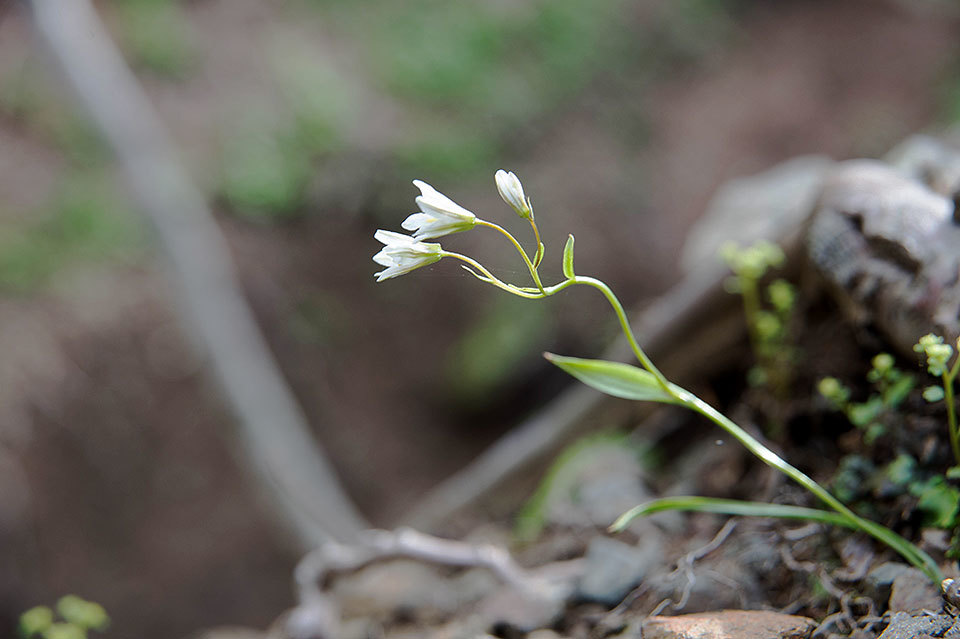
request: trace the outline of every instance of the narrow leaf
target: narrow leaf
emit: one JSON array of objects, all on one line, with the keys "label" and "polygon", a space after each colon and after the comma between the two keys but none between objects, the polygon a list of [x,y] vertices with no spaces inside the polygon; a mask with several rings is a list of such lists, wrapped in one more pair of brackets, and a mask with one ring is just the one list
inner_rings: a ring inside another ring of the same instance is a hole
[{"label": "narrow leaf", "polygon": [[573,263],[574,255],[574,236],[570,234],[564,248],[562,260],[563,275],[569,279],[573,279],[575,276]]},{"label": "narrow leaf", "polygon": [[851,528],[855,528],[852,522],[838,513],[812,508],[756,502],[689,496],[681,496],[658,499],[642,504],[621,515],[609,528],[611,532],[618,532],[623,530],[636,518],[663,511],[675,510],[704,512],[737,516],[756,516],[791,519],[801,519]]},{"label": "narrow leaf", "polygon": [[677,403],[676,398],[667,392],[651,373],[638,367],[622,363],[600,360],[574,358],[545,353],[545,358],[549,361],[592,388],[613,396],[627,399],[643,401],[654,401],[666,403]]}]

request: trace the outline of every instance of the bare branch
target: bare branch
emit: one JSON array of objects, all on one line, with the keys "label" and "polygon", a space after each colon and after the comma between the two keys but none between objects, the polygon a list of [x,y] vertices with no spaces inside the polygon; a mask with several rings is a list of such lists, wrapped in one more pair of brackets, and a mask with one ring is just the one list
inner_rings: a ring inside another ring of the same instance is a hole
[{"label": "bare branch", "polygon": [[332,538],[345,539],[367,526],[346,495],[325,456],[309,432],[305,418],[280,373],[247,304],[239,290],[228,248],[204,199],[182,169],[169,137],[88,0],[23,0],[32,11],[37,29],[91,118],[112,147],[142,211],[154,226],[180,296],[181,308],[238,422],[237,434],[252,471],[283,522],[304,550]]}]

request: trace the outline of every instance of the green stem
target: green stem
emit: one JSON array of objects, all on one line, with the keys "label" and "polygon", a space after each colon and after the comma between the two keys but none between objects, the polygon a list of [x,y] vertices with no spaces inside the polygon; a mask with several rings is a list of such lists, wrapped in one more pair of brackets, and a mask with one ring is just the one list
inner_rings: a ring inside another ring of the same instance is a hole
[{"label": "green stem", "polygon": [[680,403],[708,418],[736,439],[763,462],[791,478],[847,520],[853,528],[861,530],[893,549],[937,583],[944,579],[936,563],[927,554],[905,539],[887,528],[857,515],[810,477],[788,463],[724,415],[693,394],[672,384],[670,390]]},{"label": "green stem", "polygon": [[654,375],[660,385],[665,389],[669,390],[670,384],[638,344],[631,327],[626,313],[621,303],[609,287],[603,282],[594,278],[577,276],[566,281],[576,284],[582,284],[591,286],[601,291],[612,307],[620,323],[623,332],[629,343],[634,354],[645,369]]},{"label": "green stem", "polygon": [[478,262],[470,257],[458,253],[447,251],[440,251],[441,257],[451,257],[464,262],[474,268],[486,278],[485,281],[509,293],[528,299],[540,299],[545,297],[546,293],[537,292],[533,293],[524,290],[504,282],[495,276]]},{"label": "green stem", "polygon": [[846,527],[855,528],[848,519],[837,513],[826,510],[788,505],[694,496],[674,496],[653,500],[637,506],[622,514],[610,527],[611,532],[621,532],[634,518],[651,515],[658,512],[676,510],[703,512],[736,516],[772,517],[787,519],[797,519]]},{"label": "green stem", "polygon": [[[497,224],[478,219],[476,223],[477,226],[484,226],[500,232],[507,238],[520,254],[537,288],[544,297],[546,293],[542,284],[536,267],[514,236],[505,229]],[[537,234],[537,255],[539,256],[541,243],[540,245],[539,234]]]},{"label": "green stem", "polygon": [[957,464],[960,464],[960,432],[958,429],[955,406],[953,382],[960,362],[960,356],[958,356],[957,363],[949,372],[944,372],[942,378],[945,396],[944,397],[948,415],[949,433],[952,450]]},{"label": "green stem", "polygon": [[746,319],[749,338],[758,365],[763,367],[764,363],[761,359],[761,353],[760,338],[757,332],[757,319],[761,310],[759,290],[757,284],[757,280],[740,275],[737,275],[738,280],[744,307],[744,312]]},{"label": "green stem", "polygon": [[531,211],[531,215],[529,221],[533,230],[537,247],[536,253],[533,262],[534,268],[537,268],[540,264],[543,258],[543,245],[536,222]]}]

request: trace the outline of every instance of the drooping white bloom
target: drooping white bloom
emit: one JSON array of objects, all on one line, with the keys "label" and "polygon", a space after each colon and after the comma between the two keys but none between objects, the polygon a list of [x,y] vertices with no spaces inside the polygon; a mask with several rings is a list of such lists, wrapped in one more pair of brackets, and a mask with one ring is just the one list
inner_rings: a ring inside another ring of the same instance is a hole
[{"label": "drooping white bloom", "polygon": [[526,219],[531,217],[532,209],[529,199],[525,196],[522,185],[517,176],[512,172],[508,172],[501,169],[496,172],[495,177],[497,188],[503,200],[515,210],[519,216]]},{"label": "drooping white bloom", "polygon": [[374,237],[385,245],[373,258],[374,262],[388,268],[375,274],[378,282],[405,274],[420,267],[428,265],[438,261],[442,258],[440,244],[421,242],[410,236],[380,229],[376,231]]},{"label": "drooping white bloom", "polygon": [[420,189],[421,195],[415,198],[421,212],[410,215],[402,224],[403,228],[414,233],[413,237],[417,240],[422,240],[440,237],[453,233],[471,229],[477,222],[476,216],[470,211],[457,204],[425,182],[418,180],[413,180],[414,185]]}]

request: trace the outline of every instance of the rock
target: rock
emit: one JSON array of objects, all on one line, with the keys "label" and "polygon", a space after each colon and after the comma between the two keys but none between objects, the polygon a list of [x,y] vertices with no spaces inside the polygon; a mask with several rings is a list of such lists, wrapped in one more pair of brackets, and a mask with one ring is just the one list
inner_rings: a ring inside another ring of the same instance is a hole
[{"label": "rock", "polygon": [[924,615],[912,616],[904,611],[894,614],[888,627],[879,635],[878,639],[924,639],[928,637],[956,637],[956,629],[951,630],[954,624],[954,619],[947,615]]},{"label": "rock", "polygon": [[910,570],[910,566],[902,563],[894,562],[884,562],[870,570],[864,580],[864,584],[867,595],[878,601],[888,601],[890,596],[894,580],[900,575]]},{"label": "rock", "polygon": [[936,192],[951,197],[960,183],[960,150],[943,140],[926,135],[920,134],[911,136],[899,144],[886,154],[884,161],[899,169],[917,181],[925,183]]},{"label": "rock", "polygon": [[[635,450],[619,439],[601,439],[594,441],[587,441],[571,449],[564,462],[555,467],[545,495],[545,523],[562,528],[605,528],[624,512],[637,505],[654,498],[643,482],[644,472]],[[639,521],[630,529],[646,532],[648,528],[647,522]]]},{"label": "rock", "polygon": [[649,570],[660,563],[663,557],[663,545],[659,537],[641,538],[638,546],[632,546],[607,537],[599,536],[591,540],[587,549],[585,573],[577,587],[576,598],[586,601],[599,603],[612,607],[622,601],[632,588],[640,583]]},{"label": "rock", "polygon": [[477,610],[477,616],[484,620],[484,625],[498,636],[514,636],[514,632],[523,635],[539,629],[550,627],[561,615],[565,607],[565,601],[554,597],[533,595],[527,592],[513,588],[504,588],[482,601]]},{"label": "rock", "polygon": [[746,246],[762,239],[780,243],[796,233],[812,210],[824,178],[835,162],[825,156],[814,155],[797,157],[782,163],[760,174],[729,181],[720,187],[712,199],[702,219],[690,231],[681,256],[681,263],[685,272],[691,272],[704,263],[719,262],[718,251],[725,242],[733,241]]},{"label": "rock", "polygon": [[859,325],[869,323],[875,325],[897,351],[906,356],[913,356],[912,346],[920,335],[931,332],[946,336],[949,343],[959,332],[960,288],[957,284],[956,275],[960,259],[960,226],[953,220],[954,206],[952,201],[887,165],[877,162],[860,160],[842,163],[827,177],[807,234],[807,254],[850,320]]},{"label": "rock", "polygon": [[813,620],[805,617],[776,613],[768,611],[750,611],[725,610],[717,612],[700,613],[669,617],[651,617],[643,625],[643,639],[807,639],[817,624]]},{"label": "rock", "polygon": [[895,612],[918,613],[925,610],[937,612],[942,609],[942,601],[938,587],[932,583],[929,578],[920,571],[914,568],[909,568],[896,577],[893,582],[889,604],[890,611]]},{"label": "rock", "polygon": [[244,627],[222,627],[210,629],[194,636],[194,639],[265,639],[266,635],[263,631]]},{"label": "rock", "polygon": [[369,566],[353,574],[342,576],[335,581],[333,589],[334,598],[339,601],[344,618],[363,617],[386,619],[404,611],[413,612],[421,622],[447,618],[461,608],[479,600],[501,586],[499,580],[486,569],[472,569],[452,578],[442,575],[436,567],[415,561],[397,560]]}]

